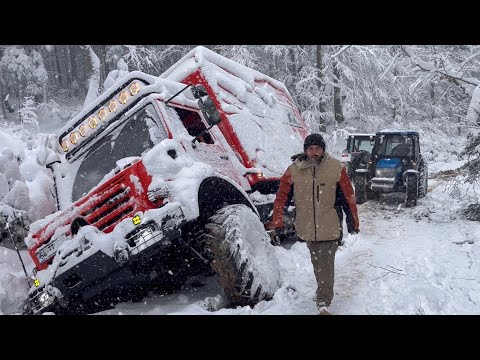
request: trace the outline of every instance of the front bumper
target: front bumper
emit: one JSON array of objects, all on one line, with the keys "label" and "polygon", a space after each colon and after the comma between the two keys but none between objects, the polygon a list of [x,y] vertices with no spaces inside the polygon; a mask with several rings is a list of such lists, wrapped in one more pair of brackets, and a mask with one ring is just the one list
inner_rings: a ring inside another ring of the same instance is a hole
[{"label": "front bumper", "polygon": [[[85,313],[89,302],[96,302],[99,297],[103,298],[110,297],[116,299],[121,294],[134,291],[136,287],[152,282],[151,272],[161,269],[161,255],[170,248],[173,240],[180,237],[182,227],[186,220],[182,211],[174,211],[164,215],[160,222],[150,222],[140,225],[126,237],[127,246],[119,252],[114,252],[114,257],[109,256],[99,249],[90,248],[84,252],[82,260],[68,259],[59,266],[55,276],[48,285],[32,291],[29,297],[29,309],[34,314],[39,314],[50,311],[56,313]],[[79,257],[77,253],[72,253],[71,258]],[[75,262],[73,266],[68,260]],[[54,292],[50,291],[53,287]]]},{"label": "front bumper", "polygon": [[372,191],[381,192],[391,192],[395,191],[395,178],[383,178],[375,177],[371,179],[371,181],[370,186]]}]

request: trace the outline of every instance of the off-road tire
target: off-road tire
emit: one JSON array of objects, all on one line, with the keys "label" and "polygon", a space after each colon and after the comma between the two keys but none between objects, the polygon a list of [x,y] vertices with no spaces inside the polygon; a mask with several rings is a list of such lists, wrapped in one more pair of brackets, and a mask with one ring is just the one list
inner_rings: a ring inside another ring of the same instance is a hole
[{"label": "off-road tire", "polygon": [[405,202],[406,207],[413,207],[417,205],[417,200],[419,196],[419,186],[418,175],[416,174],[407,174],[407,176],[405,180],[406,182],[406,204]]},{"label": "off-road tire", "polygon": [[428,189],[428,169],[425,163],[422,162],[419,169],[419,182],[418,197],[421,198],[425,197],[427,193]]},{"label": "off-road tire", "polygon": [[[269,235],[265,231],[263,225],[257,215],[248,207],[242,204],[224,206],[215,213],[206,225],[205,238],[208,257],[211,261],[210,266],[217,273],[219,282],[230,301],[230,305],[253,306],[262,300],[270,300],[280,285],[279,263],[276,257],[274,248],[271,244]],[[256,236],[261,233],[261,237]]]},{"label": "off-road tire", "polygon": [[367,177],[363,174],[355,174],[354,177],[355,193],[356,203],[358,204],[362,204],[366,202],[367,200],[366,178]]}]

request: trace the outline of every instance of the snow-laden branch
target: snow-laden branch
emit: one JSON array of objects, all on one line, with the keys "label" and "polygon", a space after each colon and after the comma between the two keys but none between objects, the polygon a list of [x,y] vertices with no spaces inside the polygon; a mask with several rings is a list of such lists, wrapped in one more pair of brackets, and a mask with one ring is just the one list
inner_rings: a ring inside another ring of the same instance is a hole
[{"label": "snow-laden branch", "polygon": [[340,55],[342,53],[350,47],[353,45],[346,45],[348,46],[344,46],[336,53],[331,55],[331,59],[333,59]]},{"label": "snow-laden branch", "polygon": [[98,57],[95,53],[90,45],[86,45],[85,48],[89,51],[90,57],[92,64],[92,70],[93,72],[89,80],[89,86],[88,90],[83,106],[84,109],[86,105],[92,102],[97,98],[99,89],[100,81],[100,61]]},{"label": "snow-laden branch", "polygon": [[390,70],[394,64],[396,60],[399,55],[399,53],[397,52],[390,62],[386,69],[382,74],[379,79],[380,80],[382,80],[384,77]]},{"label": "snow-laden branch", "polygon": [[[434,71],[443,75],[446,77],[451,79],[464,88],[467,94],[471,96],[470,102],[468,107],[466,119],[473,126],[477,125],[480,116],[480,80],[472,77],[464,77],[464,73],[455,69],[449,64],[440,69],[436,66],[434,62],[428,62],[424,61],[418,57],[410,46],[402,45],[401,47],[404,52],[409,56],[413,63],[423,70],[430,72]],[[474,54],[464,61],[462,67],[468,61],[472,60],[478,54]],[[472,127],[472,132],[474,131]]]},{"label": "snow-laden branch", "polygon": [[[480,113],[480,84],[475,87],[475,88],[472,93],[472,97],[467,110],[467,122],[471,125],[477,125]],[[478,135],[478,130],[473,130],[472,128],[471,132],[475,135]]]},{"label": "snow-laden branch", "polygon": [[411,47],[406,45],[402,45],[401,47],[404,52],[409,56],[413,63],[423,70],[428,71],[435,71],[453,80],[456,80],[470,95],[473,91],[472,86],[477,86],[480,82],[478,79],[471,77],[464,77],[464,72],[456,70],[451,67],[446,67],[442,70],[437,67],[434,62],[428,62],[424,61],[417,55],[416,55]]}]

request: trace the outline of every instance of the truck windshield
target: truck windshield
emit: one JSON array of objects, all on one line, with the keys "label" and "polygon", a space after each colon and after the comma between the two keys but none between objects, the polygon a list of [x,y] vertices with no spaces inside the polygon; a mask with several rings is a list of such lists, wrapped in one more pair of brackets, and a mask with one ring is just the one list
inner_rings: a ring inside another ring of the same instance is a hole
[{"label": "truck windshield", "polygon": [[153,121],[154,110],[151,104],[143,108],[127,119],[123,124],[100,139],[90,148],[82,160],[75,178],[72,191],[72,201],[76,201],[87,193],[103,179],[105,175],[114,169],[117,161],[123,158],[138,156],[155,146],[151,139],[154,138],[156,143],[166,138],[165,132],[158,128]]}]

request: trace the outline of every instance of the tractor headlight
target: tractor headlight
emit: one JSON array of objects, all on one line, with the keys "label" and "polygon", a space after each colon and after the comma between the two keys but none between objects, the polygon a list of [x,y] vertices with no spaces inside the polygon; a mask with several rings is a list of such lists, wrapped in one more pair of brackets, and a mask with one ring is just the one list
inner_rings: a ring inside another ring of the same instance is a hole
[{"label": "tractor headlight", "polygon": [[396,177],[398,172],[397,168],[377,168],[375,171],[375,175],[376,177],[387,178],[391,178]]}]

